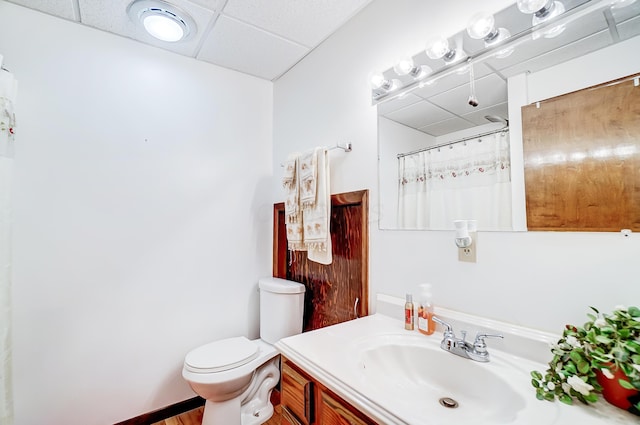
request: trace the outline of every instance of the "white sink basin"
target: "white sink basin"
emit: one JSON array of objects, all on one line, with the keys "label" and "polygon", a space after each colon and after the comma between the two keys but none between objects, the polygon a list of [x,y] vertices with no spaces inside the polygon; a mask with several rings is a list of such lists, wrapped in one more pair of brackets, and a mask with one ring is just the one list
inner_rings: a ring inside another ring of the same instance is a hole
[{"label": "white sink basin", "polygon": [[[528,388],[528,371],[518,371],[514,366],[498,359],[487,363],[480,363],[451,354],[439,348],[439,337],[426,337],[415,335],[385,335],[362,339],[355,342],[353,360],[360,376],[360,383],[404,411],[412,411],[427,418],[432,418],[433,424],[446,423],[501,424],[522,423],[551,423],[553,418],[541,418],[540,414],[553,416],[553,412],[545,409],[540,409],[541,405],[531,406],[531,402],[540,403],[533,397],[525,398],[518,387]],[[512,383],[514,370],[525,374],[523,378],[518,380],[517,386]],[[531,413],[531,422],[523,421]],[[511,369],[509,375],[505,375],[505,369]],[[536,406],[539,412],[533,412]]]}]

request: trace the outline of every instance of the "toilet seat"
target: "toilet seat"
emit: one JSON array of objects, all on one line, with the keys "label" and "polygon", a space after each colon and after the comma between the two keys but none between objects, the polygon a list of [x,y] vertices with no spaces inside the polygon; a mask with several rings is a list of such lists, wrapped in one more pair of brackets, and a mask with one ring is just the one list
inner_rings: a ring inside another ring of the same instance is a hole
[{"label": "toilet seat", "polygon": [[186,355],[184,365],[185,369],[194,373],[213,373],[226,371],[247,364],[256,358],[259,354],[259,349],[258,345],[242,336],[217,341],[204,345],[193,350]]}]

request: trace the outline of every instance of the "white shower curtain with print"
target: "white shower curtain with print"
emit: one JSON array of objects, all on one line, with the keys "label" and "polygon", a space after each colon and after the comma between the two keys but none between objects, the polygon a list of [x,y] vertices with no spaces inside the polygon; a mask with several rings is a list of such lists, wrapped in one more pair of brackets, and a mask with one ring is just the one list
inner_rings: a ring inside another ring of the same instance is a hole
[{"label": "white shower curtain with print", "polygon": [[[17,84],[12,74],[4,69],[0,69],[0,423],[9,425],[13,423],[13,413],[11,371],[11,220],[11,188],[13,157],[13,147],[15,128],[15,121],[14,106],[17,88]],[[0,68],[3,62],[0,54]]]},{"label": "white shower curtain with print", "polygon": [[399,158],[399,194],[398,213],[399,227],[406,229],[453,229],[453,221],[459,219],[477,219],[478,227],[484,230],[503,230],[510,229],[512,223],[511,202],[510,155],[508,130],[468,141],[404,156]]}]

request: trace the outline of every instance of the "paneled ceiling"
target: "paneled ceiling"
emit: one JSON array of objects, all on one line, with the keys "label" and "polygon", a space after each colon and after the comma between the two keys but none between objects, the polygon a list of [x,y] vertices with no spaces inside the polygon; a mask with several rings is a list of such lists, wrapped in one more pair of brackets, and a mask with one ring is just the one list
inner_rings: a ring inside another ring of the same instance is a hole
[{"label": "paneled ceiling", "polygon": [[132,0],[6,0],[11,2],[67,20],[129,38],[200,60],[269,80],[276,80],[368,4],[370,0],[168,0],[171,4],[187,12],[197,24],[196,35],[183,42],[169,43],[154,39],[128,17],[127,9]]}]

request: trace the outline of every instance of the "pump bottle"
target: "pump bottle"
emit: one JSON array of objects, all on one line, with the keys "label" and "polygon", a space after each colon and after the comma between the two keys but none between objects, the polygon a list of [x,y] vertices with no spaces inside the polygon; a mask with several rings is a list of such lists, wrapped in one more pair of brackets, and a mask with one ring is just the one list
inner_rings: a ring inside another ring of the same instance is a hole
[{"label": "pump bottle", "polygon": [[405,309],[405,330],[414,330],[414,306],[412,300],[412,294],[406,294],[406,301],[404,309]]},{"label": "pump bottle", "polygon": [[430,335],[434,333],[436,327],[436,323],[433,319],[434,311],[432,302],[431,285],[429,284],[421,284],[419,286],[421,290],[418,306],[417,320],[418,324],[418,331],[426,335]]}]

